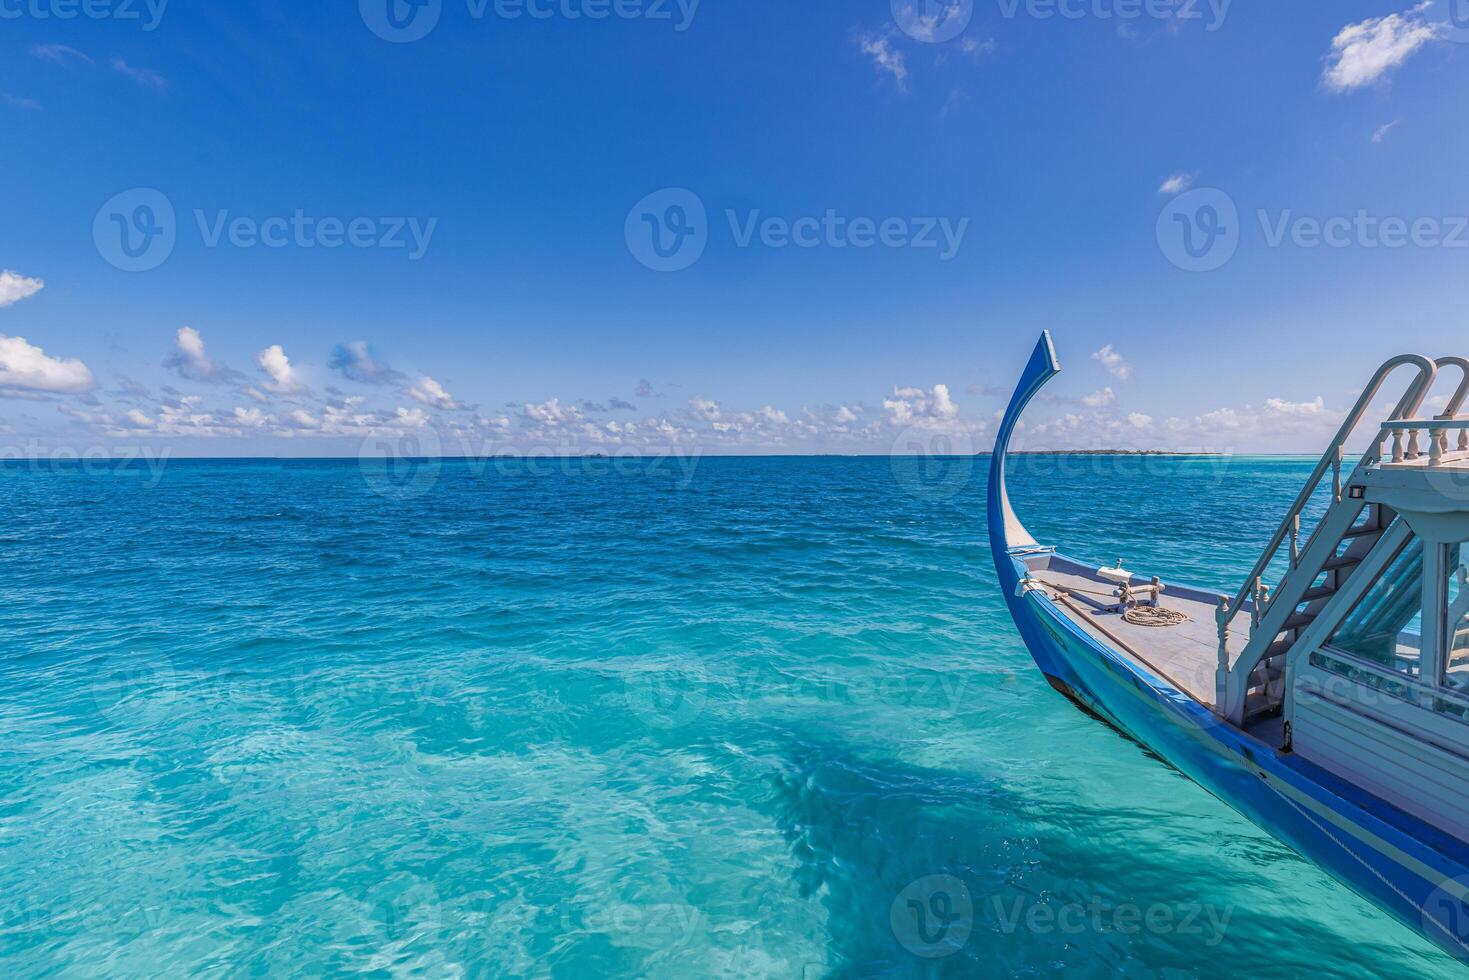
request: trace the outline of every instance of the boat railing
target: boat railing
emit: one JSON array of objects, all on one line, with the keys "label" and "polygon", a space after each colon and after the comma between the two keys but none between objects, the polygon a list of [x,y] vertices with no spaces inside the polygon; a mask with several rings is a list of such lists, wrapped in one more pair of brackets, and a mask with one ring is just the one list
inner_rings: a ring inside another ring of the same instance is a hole
[{"label": "boat railing", "polygon": [[[1469,393],[1469,360],[1448,357],[1438,363],[1421,355],[1408,354],[1392,358],[1379,368],[1343,422],[1337,434],[1285,516],[1240,590],[1232,599],[1224,600],[1218,612],[1221,673],[1228,673],[1228,639],[1231,625],[1249,601],[1252,615],[1252,625],[1258,625],[1267,592],[1264,575],[1277,560],[1287,540],[1291,543],[1290,565],[1293,570],[1305,550],[1301,545],[1301,516],[1330,474],[1332,481],[1332,504],[1342,500],[1346,444],[1391,375],[1401,367],[1413,365],[1418,372],[1359,464],[1364,467],[1378,463],[1392,431],[1388,424],[1414,419],[1433,385],[1440,363],[1453,363],[1465,370],[1465,378],[1449,404],[1449,411],[1456,413]],[[1307,548],[1319,529],[1319,523],[1312,531]]]},{"label": "boat railing", "polygon": [[[1452,366],[1461,369],[1461,381],[1453,396],[1448,400],[1443,413],[1431,419],[1397,419],[1384,422],[1378,442],[1377,453],[1379,461],[1396,463],[1417,462],[1426,455],[1430,466],[1440,465],[1451,452],[1469,452],[1469,420],[1459,417],[1469,393],[1469,358],[1450,356],[1437,359],[1435,364],[1438,369]],[[1427,432],[1428,450],[1424,451],[1420,436]],[[1386,443],[1390,436],[1392,443],[1390,451]],[[1458,434],[1451,441],[1451,433]]]},{"label": "boat railing", "polygon": [[[1379,457],[1383,462],[1400,463],[1421,461],[1426,455],[1429,467],[1443,464],[1451,452],[1469,452],[1469,419],[1439,419],[1430,420],[1412,419],[1385,422],[1377,451]],[[1423,440],[1420,435],[1427,434],[1427,449],[1423,449]],[[1452,443],[1448,434],[1457,430],[1457,437]],[[1390,436],[1392,445],[1390,450],[1386,447]]]}]

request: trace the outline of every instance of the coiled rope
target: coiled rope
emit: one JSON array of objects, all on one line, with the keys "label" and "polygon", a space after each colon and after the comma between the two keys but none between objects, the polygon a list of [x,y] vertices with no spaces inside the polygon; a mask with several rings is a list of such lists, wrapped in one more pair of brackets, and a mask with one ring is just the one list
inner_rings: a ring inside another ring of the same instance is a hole
[{"label": "coiled rope", "polygon": [[1188,616],[1182,612],[1157,606],[1145,606],[1140,605],[1127,608],[1123,613],[1123,620],[1134,625],[1146,627],[1166,627],[1177,626],[1188,620]]}]

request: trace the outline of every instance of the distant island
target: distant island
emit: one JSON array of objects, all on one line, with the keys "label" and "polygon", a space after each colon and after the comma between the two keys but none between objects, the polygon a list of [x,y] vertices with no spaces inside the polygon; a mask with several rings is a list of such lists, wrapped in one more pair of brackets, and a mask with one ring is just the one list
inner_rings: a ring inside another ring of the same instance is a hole
[{"label": "distant island", "polygon": [[1103,456],[1117,455],[1128,456],[1159,456],[1182,457],[1219,456],[1229,455],[1223,452],[1211,451],[1185,452],[1181,451],[1118,449],[1095,449],[1092,450],[1011,450],[1010,455],[1078,456],[1098,455]]}]

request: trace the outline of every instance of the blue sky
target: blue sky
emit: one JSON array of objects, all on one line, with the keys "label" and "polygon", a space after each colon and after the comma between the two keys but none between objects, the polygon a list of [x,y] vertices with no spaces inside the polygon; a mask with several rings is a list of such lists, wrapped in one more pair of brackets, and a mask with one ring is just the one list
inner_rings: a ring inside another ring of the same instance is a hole
[{"label": "blue sky", "polygon": [[1041,328],[1053,330],[1066,372],[1026,433],[1032,446],[1315,451],[1373,366],[1402,349],[1466,354],[1462,294],[1469,266],[1468,156],[1469,10],[1458,27],[1448,3],[1080,0],[849,0],[800,4],[675,0],[381,0],[234,4],[117,0],[0,0],[0,270],[0,440],[9,455],[152,445],[181,454],[353,455],[365,442],[406,433],[447,451],[510,451],[890,452],[920,442],[984,449],[1003,398]]}]

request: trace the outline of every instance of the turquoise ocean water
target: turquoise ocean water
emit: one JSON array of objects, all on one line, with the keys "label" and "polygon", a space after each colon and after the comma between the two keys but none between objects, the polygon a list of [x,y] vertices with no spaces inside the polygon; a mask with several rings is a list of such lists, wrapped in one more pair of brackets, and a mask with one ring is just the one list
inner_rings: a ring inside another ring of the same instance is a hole
[{"label": "turquoise ocean water", "polygon": [[[996,592],[983,515],[984,460],[711,459],[446,462],[391,481],[355,462],[169,462],[162,468],[8,463],[0,481],[0,971],[8,976],[361,975],[617,977],[1134,976],[1452,976],[1459,967],[1139,748],[1056,696],[1033,669]],[[1293,460],[1022,457],[1011,480],[1015,505],[1035,535],[1076,555],[1233,590],[1310,467]]]}]

